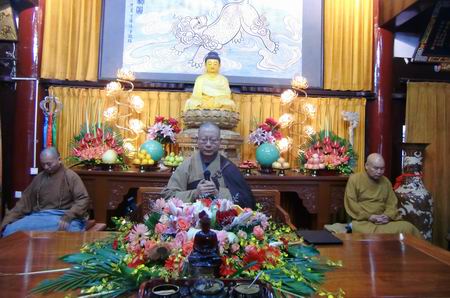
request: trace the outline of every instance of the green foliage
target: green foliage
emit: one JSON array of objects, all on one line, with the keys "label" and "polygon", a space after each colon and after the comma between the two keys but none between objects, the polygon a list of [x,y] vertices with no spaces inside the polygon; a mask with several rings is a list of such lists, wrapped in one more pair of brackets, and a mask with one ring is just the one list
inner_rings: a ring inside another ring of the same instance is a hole
[{"label": "green foliage", "polygon": [[274,285],[274,287],[283,292],[285,292],[291,295],[302,297],[311,295],[317,292],[325,277],[325,272],[329,271],[334,267],[326,262],[322,262],[319,256],[319,252],[314,246],[294,245],[288,248],[289,259],[288,257],[284,266],[282,267],[264,271],[267,280]]},{"label": "green foliage", "polygon": [[[110,249],[101,248],[96,250],[91,253],[82,253],[64,256],[61,259],[66,262],[74,264],[74,266],[62,276],[53,280],[45,280],[30,292],[35,293],[48,293],[52,291],[58,291],[62,292],[82,288],[104,288],[111,292],[103,297],[115,297],[126,292],[137,288],[138,286],[132,277],[130,271],[124,270],[123,266],[119,266],[121,262],[121,257],[123,254],[114,252]],[[105,283],[105,281],[114,281],[111,283]]]},{"label": "green foliage", "polygon": [[153,231],[156,225],[161,217],[161,213],[153,212],[144,220],[144,223],[150,231]]},{"label": "green foliage", "polygon": [[136,274],[134,269],[128,267],[124,262],[125,252],[106,247],[91,244],[84,248],[90,252],[67,255],[60,258],[65,262],[73,264],[72,268],[59,278],[52,280],[45,280],[32,290],[31,293],[48,293],[54,291],[61,292],[79,289],[85,289],[84,292],[89,293],[103,293],[101,297],[116,297],[128,292],[137,290],[141,282],[153,278],[160,276],[160,270],[144,270]]},{"label": "green foliage", "polygon": [[[81,289],[82,294],[105,297],[116,297],[137,290],[142,282],[154,278],[168,278],[171,274],[165,263],[170,259],[173,263],[181,257],[181,250],[174,252],[169,258],[163,261],[155,259],[139,262],[139,257],[130,250],[129,233],[136,227],[128,220],[121,218],[112,218],[118,232],[111,237],[85,245],[79,253],[71,254],[61,257],[62,261],[72,264],[71,268],[63,275],[53,280],[45,280],[32,290],[32,293],[48,293],[54,291],[70,291]],[[230,274],[230,278],[249,277],[254,277],[261,271],[261,279],[269,283],[281,293],[299,297],[327,293],[321,287],[325,277],[325,272],[342,265],[338,262],[334,263],[320,258],[319,252],[314,246],[298,245],[291,245],[286,248],[288,242],[300,243],[298,237],[289,227],[269,222],[264,240],[258,240],[250,231],[246,237],[239,239],[239,244],[242,248],[250,247],[257,250],[257,255],[241,263],[245,250],[235,252],[231,255],[222,256],[231,262],[237,261],[234,274]],[[161,215],[153,211],[146,219],[144,223],[149,230],[153,230]],[[158,238],[157,246],[169,243],[163,238]],[[268,243],[277,243],[281,245],[280,249],[276,249]],[[262,261],[257,257],[265,253],[267,258]],[[176,277],[181,278],[187,275],[186,271]],[[276,265],[270,262],[276,260]],[[185,265],[183,270],[188,269]]]}]

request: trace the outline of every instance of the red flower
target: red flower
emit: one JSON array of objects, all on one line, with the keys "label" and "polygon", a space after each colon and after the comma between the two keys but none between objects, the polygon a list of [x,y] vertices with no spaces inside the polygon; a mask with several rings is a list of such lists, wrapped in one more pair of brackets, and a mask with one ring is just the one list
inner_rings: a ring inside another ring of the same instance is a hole
[{"label": "red flower", "polygon": [[265,123],[269,125],[270,126],[274,127],[278,125],[278,122],[274,119],[270,117],[268,118],[266,118]]},{"label": "red flower", "polygon": [[145,264],[145,261],[142,254],[137,254],[128,265],[128,267],[132,268],[136,268],[138,266],[142,264]]},{"label": "red flower", "polygon": [[260,128],[267,132],[270,132],[272,129],[270,126],[265,123],[263,123],[259,125]]},{"label": "red flower", "polygon": [[174,255],[170,255],[168,259],[166,259],[164,267],[170,271],[177,271],[181,272],[183,268],[183,260],[181,260]]},{"label": "red flower", "polygon": [[178,126],[174,126],[172,127],[174,132],[174,133],[178,134],[181,130]]},{"label": "red flower", "polygon": [[279,257],[281,254],[280,250],[276,247],[268,246],[264,248],[265,250],[265,261],[271,263],[269,264],[275,265],[277,264],[280,258]]},{"label": "red flower", "polygon": [[276,140],[278,140],[282,139],[282,135],[280,131],[273,131],[272,135],[273,135]]},{"label": "red flower", "polygon": [[163,122],[165,118],[163,117],[165,116],[157,116],[156,115],[155,120],[156,123]]},{"label": "red flower", "polygon": [[332,151],[332,149],[330,145],[325,145],[324,149],[323,147],[323,152],[326,154],[330,154]]},{"label": "red flower", "polygon": [[222,262],[220,268],[220,275],[226,277],[224,276],[229,276],[237,272],[237,270],[232,267],[233,266],[227,265],[227,259],[229,259],[225,256],[222,257]]},{"label": "red flower", "polygon": [[250,262],[256,261],[257,263],[253,266],[248,269],[251,270],[259,270],[265,259],[265,255],[263,251],[259,250],[254,246],[249,246],[247,247],[246,248],[246,254],[243,259],[243,261],[247,264],[252,263]]},{"label": "red flower", "polygon": [[289,242],[286,238],[282,237],[281,236],[280,240],[283,244],[286,250],[288,249],[288,246]]},{"label": "red flower", "polygon": [[178,218],[177,223],[177,227],[179,230],[186,231],[190,228],[190,223],[184,218]]},{"label": "red flower", "polygon": [[168,120],[168,123],[173,126],[177,126],[178,125],[178,121],[175,119],[170,117]]},{"label": "red flower", "polygon": [[92,135],[90,133],[86,133],[84,137],[84,141],[87,142],[88,142],[92,139]]},{"label": "red flower", "polygon": [[264,238],[264,231],[261,226],[258,225],[253,228],[253,233],[255,237],[259,240],[263,240]]},{"label": "red flower", "polygon": [[206,199],[201,199],[201,202],[204,206],[209,208],[210,207],[212,203],[212,199],[208,198],[204,198]]},{"label": "red flower", "polygon": [[164,266],[165,268],[171,271],[174,271],[176,266],[176,256],[174,255],[170,255],[172,256],[168,256],[170,257],[166,259]]},{"label": "red flower", "polygon": [[222,211],[217,211],[216,214],[216,219],[220,226],[226,226],[232,223],[234,218],[238,215],[237,211],[234,209],[228,209],[230,210]]},{"label": "red flower", "polygon": [[112,247],[114,250],[117,250],[118,246],[118,241],[116,238],[113,242]]},{"label": "red flower", "polygon": [[193,241],[189,241],[185,243],[182,246],[182,251],[184,256],[189,256],[193,249]]},{"label": "red flower", "polygon": [[96,130],[97,138],[102,139],[103,134],[103,130],[100,128],[98,126]]}]

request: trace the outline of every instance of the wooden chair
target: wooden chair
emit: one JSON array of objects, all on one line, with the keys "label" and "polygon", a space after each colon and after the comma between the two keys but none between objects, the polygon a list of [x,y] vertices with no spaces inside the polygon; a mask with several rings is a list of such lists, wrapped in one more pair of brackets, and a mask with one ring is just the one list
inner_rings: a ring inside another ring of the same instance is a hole
[{"label": "wooden chair", "polygon": [[448,247],[447,248],[449,252],[450,250],[450,227],[446,238],[446,239],[448,243]]},{"label": "wooden chair", "polygon": [[93,219],[89,220],[88,219],[86,226],[86,231],[104,231],[106,228],[106,224],[104,223],[95,223],[97,222]]},{"label": "wooden chair", "polygon": [[[262,208],[262,212],[269,216],[276,222],[285,223],[295,230],[297,228],[292,223],[288,214],[280,205],[280,193],[278,190],[268,189],[253,189],[252,192],[257,203],[261,204]],[[132,217],[133,220],[142,221],[143,216],[151,211],[151,202],[160,198],[161,196],[162,187],[140,187],[137,192],[136,202],[138,206],[138,210]]]}]

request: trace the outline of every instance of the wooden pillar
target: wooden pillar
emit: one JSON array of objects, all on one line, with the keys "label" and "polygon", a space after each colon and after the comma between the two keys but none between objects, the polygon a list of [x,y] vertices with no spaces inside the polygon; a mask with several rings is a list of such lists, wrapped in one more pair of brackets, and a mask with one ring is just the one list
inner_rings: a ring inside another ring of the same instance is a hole
[{"label": "wooden pillar", "polygon": [[12,159],[13,167],[11,170],[12,174],[12,187],[14,192],[19,191],[23,191],[32,179],[30,172],[31,168],[37,167],[37,155],[40,151],[40,147],[37,143],[38,135],[40,131],[37,121],[41,113],[36,109],[38,101],[40,100],[38,83],[40,68],[43,21],[44,0],[40,0],[38,6],[25,9],[19,12],[19,25],[17,51],[17,79],[13,126],[13,150],[10,155]]},{"label": "wooden pillar", "polygon": [[382,154],[386,163],[386,167],[385,176],[390,177],[391,172],[392,148],[391,118],[392,102],[392,74],[393,44],[394,38],[393,33],[379,26],[379,1],[374,1],[374,84],[375,100],[368,101],[367,106],[367,120],[366,131],[367,147],[368,153],[372,153],[376,152]]}]

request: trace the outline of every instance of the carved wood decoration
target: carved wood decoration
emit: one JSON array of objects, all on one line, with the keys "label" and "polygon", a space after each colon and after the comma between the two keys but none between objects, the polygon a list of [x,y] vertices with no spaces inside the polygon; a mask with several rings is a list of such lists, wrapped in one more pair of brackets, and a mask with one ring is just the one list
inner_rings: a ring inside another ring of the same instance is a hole
[{"label": "carved wood decoration", "polygon": [[344,207],[344,198],[345,190],[346,189],[341,186],[332,186],[331,189],[330,208],[333,213],[337,213],[338,211]]},{"label": "carved wood decoration", "polygon": [[254,196],[255,198],[256,203],[262,204],[261,205],[261,211],[267,215],[274,215],[276,212],[275,201],[273,196],[269,196],[269,195],[264,194],[261,196]]},{"label": "carved wood decoration", "polygon": [[301,199],[304,206],[308,211],[308,212],[312,214],[316,214],[318,211],[317,201],[318,193],[318,186],[300,186],[298,191],[297,192],[298,195],[300,199]]},{"label": "carved wood decoration", "polygon": [[113,210],[117,208],[119,204],[123,201],[123,197],[127,192],[128,191],[123,185],[119,184],[114,184],[112,188],[111,189],[111,193],[108,205],[108,209]]},{"label": "carved wood decoration", "polygon": [[[280,221],[286,221],[298,214],[294,207],[288,210],[282,210],[280,200],[290,200],[292,196],[283,196],[283,193],[296,193],[303,205],[310,214],[316,214],[310,227],[319,229],[329,223],[330,215],[343,206],[343,196],[346,183],[348,178],[340,176],[312,177],[289,171],[286,176],[282,177],[274,175],[252,175],[245,178],[256,196],[257,192],[263,193],[257,197],[269,213],[279,217]],[[81,178],[85,184],[92,201],[96,222],[107,222],[107,210],[115,210],[131,188],[154,187],[158,188],[157,195],[166,184],[172,173],[160,171],[140,173],[136,171],[91,171],[76,169],[74,170]],[[278,192],[278,202],[274,206],[270,200],[272,190]],[[295,206],[296,202],[290,205]]]}]

